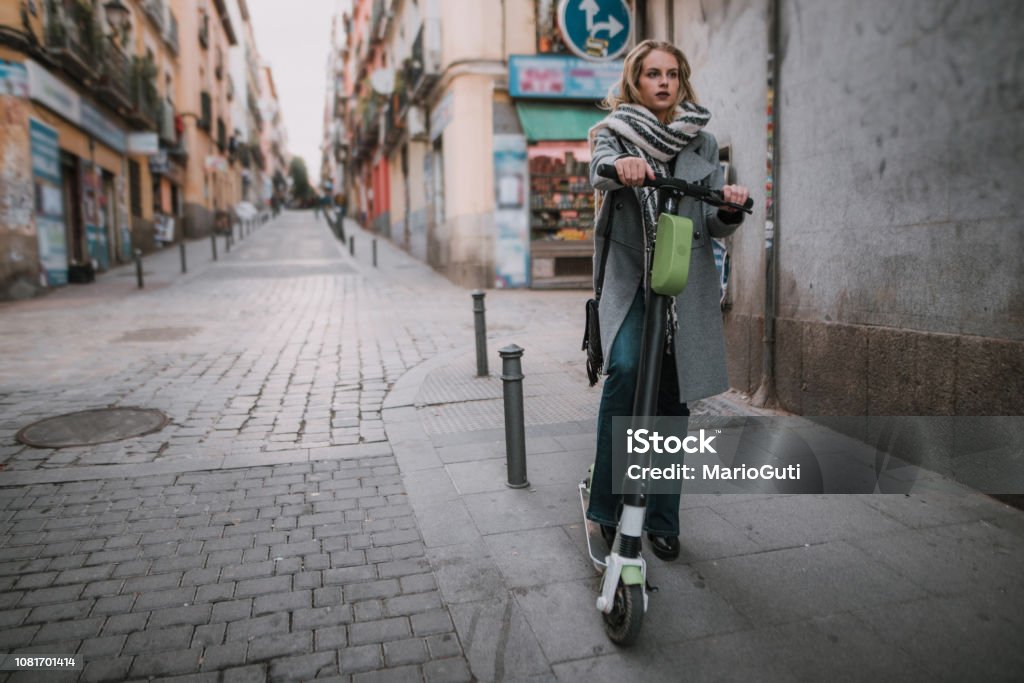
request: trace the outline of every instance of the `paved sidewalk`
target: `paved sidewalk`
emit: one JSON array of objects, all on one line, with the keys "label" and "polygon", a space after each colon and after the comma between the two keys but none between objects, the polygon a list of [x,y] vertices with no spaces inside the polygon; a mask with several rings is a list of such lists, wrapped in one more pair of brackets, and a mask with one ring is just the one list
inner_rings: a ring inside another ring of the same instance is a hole
[{"label": "paved sidewalk", "polygon": [[[356,240],[355,259],[308,213],[287,213],[240,242],[216,264],[190,252],[189,275],[175,276],[176,250],[146,258],[154,286],[137,292],[131,268],[42,299],[0,306],[0,651],[81,653],[88,662],[80,680],[210,680],[479,681],[724,680],[910,680],[1017,679],[1023,669],[1024,525],[1020,513],[983,496],[688,496],[682,505],[683,556],[672,565],[650,558],[653,594],[639,645],[620,651],[605,638],[594,602],[599,577],[588,562],[576,484],[591,460],[599,389],[587,387],[578,338],[584,292],[491,291],[486,296],[491,376],[476,379],[470,295],[381,239],[376,269],[370,263],[372,236],[347,223]],[[157,434],[101,446],[38,450],[14,443],[16,429],[45,416],[110,405],[162,408],[172,423]],[[522,345],[530,489],[506,488],[498,348],[512,342]],[[696,414],[746,413],[741,397],[727,396],[696,405]],[[75,680],[48,674],[35,680]]]}]

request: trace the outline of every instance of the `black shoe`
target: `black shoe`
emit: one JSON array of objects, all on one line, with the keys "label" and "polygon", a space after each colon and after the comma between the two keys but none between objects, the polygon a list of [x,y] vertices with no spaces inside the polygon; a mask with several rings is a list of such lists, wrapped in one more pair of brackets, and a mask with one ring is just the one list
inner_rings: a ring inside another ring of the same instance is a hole
[{"label": "black shoe", "polygon": [[680,550],[680,544],[677,536],[661,536],[652,534],[648,534],[648,538],[653,552],[657,557],[665,561],[672,561],[678,558]]},{"label": "black shoe", "polygon": [[617,531],[616,527],[603,525],[600,525],[600,527],[602,538],[604,539],[609,550],[611,550]]}]

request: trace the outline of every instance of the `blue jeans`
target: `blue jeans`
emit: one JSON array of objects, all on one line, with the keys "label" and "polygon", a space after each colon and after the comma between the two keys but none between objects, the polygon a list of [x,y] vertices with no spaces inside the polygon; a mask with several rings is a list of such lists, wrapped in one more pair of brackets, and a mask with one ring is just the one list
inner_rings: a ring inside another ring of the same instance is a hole
[{"label": "blue jeans", "polygon": [[[632,415],[641,349],[644,317],[644,292],[640,287],[607,356],[607,370],[598,417],[596,456],[587,516],[590,520],[608,526],[616,526],[622,496],[612,493],[612,417]],[[648,495],[644,529],[649,533],[660,536],[679,536],[680,481],[672,494]],[[667,354],[663,357],[656,413],[660,416],[689,416],[687,404],[680,402],[674,355]]]}]

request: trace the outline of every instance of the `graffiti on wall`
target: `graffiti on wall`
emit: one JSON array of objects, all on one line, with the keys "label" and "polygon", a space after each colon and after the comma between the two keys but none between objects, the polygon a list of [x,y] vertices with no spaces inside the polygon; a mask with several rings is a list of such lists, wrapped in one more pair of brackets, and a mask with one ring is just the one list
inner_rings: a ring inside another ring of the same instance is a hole
[{"label": "graffiti on wall", "polygon": [[34,232],[33,211],[33,186],[31,168],[31,156],[28,133],[28,116],[26,100],[0,90],[0,231],[30,235]]}]

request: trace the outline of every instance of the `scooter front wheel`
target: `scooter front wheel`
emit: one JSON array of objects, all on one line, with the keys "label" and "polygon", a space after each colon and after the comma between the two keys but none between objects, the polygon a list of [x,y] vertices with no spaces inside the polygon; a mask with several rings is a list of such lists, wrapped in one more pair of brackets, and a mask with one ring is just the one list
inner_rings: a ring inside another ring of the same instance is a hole
[{"label": "scooter front wheel", "polygon": [[624,646],[632,645],[639,635],[642,625],[644,613],[643,585],[625,585],[620,581],[616,588],[613,605],[611,611],[603,616],[607,635],[614,643]]}]

